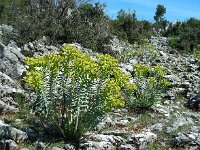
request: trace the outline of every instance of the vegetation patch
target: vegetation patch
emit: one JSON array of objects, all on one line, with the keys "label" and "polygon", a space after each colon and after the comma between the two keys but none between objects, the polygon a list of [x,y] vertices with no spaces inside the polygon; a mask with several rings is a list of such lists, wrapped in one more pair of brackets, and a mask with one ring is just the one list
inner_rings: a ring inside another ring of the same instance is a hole
[{"label": "vegetation patch", "polygon": [[33,113],[40,118],[40,120],[45,126],[52,125],[58,128],[65,141],[75,143],[75,144],[79,143],[80,137],[87,131],[97,124],[107,111],[114,107],[124,106],[125,102],[120,88],[124,88],[130,91],[135,90],[135,85],[128,82],[130,77],[122,72],[119,67],[118,61],[109,55],[105,55],[97,54],[95,59],[91,59],[89,55],[85,54],[71,46],[66,45],[57,53],[52,53],[52,54],[35,58],[27,58],[25,63],[29,66],[29,70],[26,74],[25,81],[30,84],[37,94],[32,104]]},{"label": "vegetation patch", "polygon": [[166,73],[162,67],[158,66],[151,67],[147,65],[136,64],[134,67],[134,77],[136,81],[136,90],[134,94],[135,95],[128,95],[127,100],[127,106],[131,109],[136,109],[141,110],[148,109],[153,105],[158,102],[161,98],[161,94],[170,84],[166,79],[165,81],[164,77]]}]

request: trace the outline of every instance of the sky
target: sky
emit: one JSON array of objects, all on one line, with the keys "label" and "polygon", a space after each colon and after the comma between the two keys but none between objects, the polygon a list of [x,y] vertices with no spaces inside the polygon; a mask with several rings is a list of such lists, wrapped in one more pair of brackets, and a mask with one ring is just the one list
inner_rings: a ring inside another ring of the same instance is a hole
[{"label": "sky", "polygon": [[192,17],[199,19],[200,19],[200,0],[98,0],[99,2],[107,4],[106,5],[106,14],[108,14],[108,16],[112,18],[116,18],[117,14],[117,13],[120,9],[129,10],[135,10],[136,12],[136,17],[141,20],[144,19],[153,22],[153,16],[155,15],[156,7],[159,4],[164,5],[166,9],[166,11],[165,18],[170,21],[176,21],[174,20],[183,21]]}]

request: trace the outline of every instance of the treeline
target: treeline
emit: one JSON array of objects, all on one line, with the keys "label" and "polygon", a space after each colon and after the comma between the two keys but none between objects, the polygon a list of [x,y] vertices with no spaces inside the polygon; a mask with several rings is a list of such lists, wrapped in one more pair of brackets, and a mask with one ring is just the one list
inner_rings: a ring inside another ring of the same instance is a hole
[{"label": "treeline", "polygon": [[174,48],[177,48],[179,51],[183,50],[181,51],[189,52],[200,51],[199,45],[200,43],[200,20],[193,18],[191,18],[183,22],[177,22],[174,24],[171,23],[169,26],[168,31],[167,29],[165,33],[164,31],[164,36],[171,37],[171,39],[169,42],[170,46]]},{"label": "treeline", "polygon": [[106,52],[109,48],[104,45],[109,45],[109,43],[114,34],[120,39],[128,42],[132,44],[136,43],[141,44],[144,40],[149,38],[153,35],[155,30],[160,32],[163,36],[171,37],[170,44],[173,47],[188,52],[193,52],[197,47],[200,42],[200,20],[193,18],[191,18],[183,22],[177,22],[174,24],[168,22],[164,16],[167,11],[163,5],[158,5],[155,11],[155,17],[154,15],[155,24],[146,20],[138,20],[135,11],[130,11],[120,10],[117,15],[116,19],[110,19],[105,13],[105,4],[95,3],[95,4],[90,1],[78,0],[0,0],[0,24],[5,24],[12,25],[18,32],[13,36],[8,37],[18,42],[19,45],[38,39],[45,36],[49,39],[49,43],[56,45],[56,44],[77,42],[78,43],[85,47],[102,52]]}]

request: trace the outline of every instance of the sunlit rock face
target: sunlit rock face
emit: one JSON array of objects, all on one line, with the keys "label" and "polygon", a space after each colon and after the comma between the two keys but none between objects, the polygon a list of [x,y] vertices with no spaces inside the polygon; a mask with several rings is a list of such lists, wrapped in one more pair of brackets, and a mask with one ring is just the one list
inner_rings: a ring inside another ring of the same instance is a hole
[{"label": "sunlit rock face", "polygon": [[26,70],[23,64],[24,55],[21,53],[21,49],[18,47],[17,46],[15,42],[11,42],[6,46],[1,43],[0,44],[0,71],[4,73],[14,79],[20,79],[21,76],[24,71]]}]

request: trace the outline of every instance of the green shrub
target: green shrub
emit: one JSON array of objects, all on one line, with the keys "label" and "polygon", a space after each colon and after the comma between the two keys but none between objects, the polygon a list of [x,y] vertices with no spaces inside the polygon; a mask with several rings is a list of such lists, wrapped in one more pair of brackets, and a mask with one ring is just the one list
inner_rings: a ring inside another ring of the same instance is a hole
[{"label": "green shrub", "polygon": [[180,42],[180,38],[176,37],[171,37],[169,41],[169,46],[171,46],[173,48],[178,48],[178,46]]},{"label": "green shrub", "polygon": [[112,33],[117,36],[120,40],[127,41],[131,44],[136,44],[134,43],[143,44],[143,39],[148,38],[150,38],[152,31],[152,27],[151,23],[145,20],[140,20],[142,21],[137,20],[135,11],[126,11],[122,9],[118,12],[117,18],[114,20],[110,20],[110,25],[112,29]]},{"label": "green shrub", "polygon": [[200,44],[198,44],[194,52],[195,57],[200,60]]},{"label": "green shrub", "polygon": [[121,90],[122,87],[133,91],[135,86],[129,83],[129,76],[124,74],[119,67],[118,61],[109,55],[96,54],[95,59],[91,59],[89,55],[85,54],[71,46],[66,45],[57,53],[53,53],[49,55],[26,59],[26,64],[30,67],[24,79],[28,83],[36,90],[36,98],[33,103],[33,108],[36,115],[39,116],[44,124],[52,124],[58,127],[65,141],[79,143],[81,135],[96,125],[105,113],[114,107],[124,106],[124,99]]},{"label": "green shrub", "polygon": [[11,40],[15,41],[17,36],[17,33],[14,29],[10,31],[9,32],[5,30],[1,30],[2,34],[1,36],[0,34],[0,39],[1,37],[0,41],[1,39],[0,43],[1,42],[6,45],[8,45],[8,44]]},{"label": "green shrub", "polygon": [[[1,17],[0,22],[11,25],[18,31],[19,35],[16,37],[18,45],[23,45],[29,42],[40,39],[44,36],[46,36],[49,43],[54,45],[66,43],[80,43],[83,47],[88,48],[95,50],[101,50],[101,48],[104,48],[104,45],[109,43],[111,38],[109,29],[108,20],[104,13],[104,6],[98,3],[92,4],[88,3],[91,1],[73,0],[62,0],[56,1],[42,0],[9,0],[2,3],[4,8],[2,13],[0,12]],[[1,3],[0,6],[1,9]]]},{"label": "green shrub", "polygon": [[165,74],[166,74],[163,68],[159,66],[155,66],[151,68],[151,67],[147,65],[143,65],[137,64],[134,66],[135,74],[134,73],[135,77],[136,87],[135,95],[128,96],[127,103],[127,104],[129,108],[138,109],[144,109],[149,108],[160,100],[161,96],[161,94],[166,87],[170,85],[170,83],[164,79]]},{"label": "green shrub", "polygon": [[178,22],[174,25],[171,25],[168,29],[165,34],[165,36],[172,37],[177,37],[177,39],[171,39],[173,40],[172,45],[180,51],[185,52],[193,53],[195,48],[200,42],[200,20],[193,18],[191,18],[183,22]]}]

